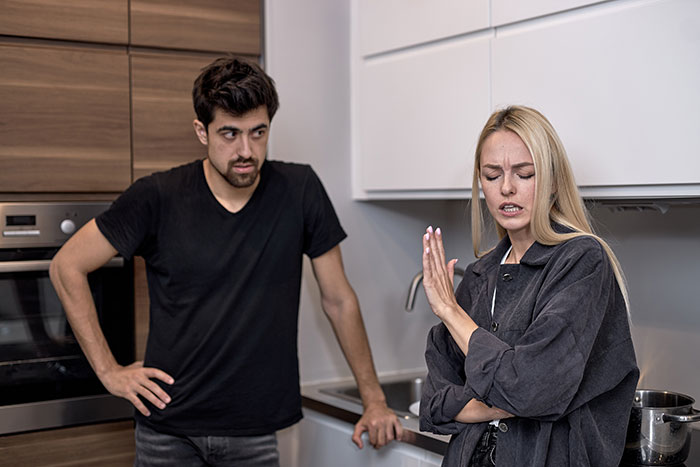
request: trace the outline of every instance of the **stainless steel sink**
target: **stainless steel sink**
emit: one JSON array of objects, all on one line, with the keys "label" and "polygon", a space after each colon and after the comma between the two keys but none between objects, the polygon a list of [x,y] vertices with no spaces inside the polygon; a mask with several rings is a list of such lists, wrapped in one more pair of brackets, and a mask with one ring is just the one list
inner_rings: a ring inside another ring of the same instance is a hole
[{"label": "stainless steel sink", "polygon": [[[399,415],[405,417],[417,417],[409,411],[409,406],[420,399],[424,377],[413,377],[406,379],[380,383],[386,397],[388,407],[395,411]],[[320,389],[320,392],[359,404],[362,404],[358,388],[354,385],[344,385],[342,386]]]}]

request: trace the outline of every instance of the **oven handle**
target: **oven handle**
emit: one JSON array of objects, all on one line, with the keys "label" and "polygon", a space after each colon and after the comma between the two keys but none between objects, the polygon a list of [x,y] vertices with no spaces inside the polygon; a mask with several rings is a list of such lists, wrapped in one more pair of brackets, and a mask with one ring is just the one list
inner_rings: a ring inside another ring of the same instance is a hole
[{"label": "oven handle", "polygon": [[[29,260],[27,261],[14,261],[0,262],[0,273],[29,272],[44,271],[48,271],[50,266],[51,260]],[[114,257],[101,267],[114,268],[124,266],[124,257]]]}]

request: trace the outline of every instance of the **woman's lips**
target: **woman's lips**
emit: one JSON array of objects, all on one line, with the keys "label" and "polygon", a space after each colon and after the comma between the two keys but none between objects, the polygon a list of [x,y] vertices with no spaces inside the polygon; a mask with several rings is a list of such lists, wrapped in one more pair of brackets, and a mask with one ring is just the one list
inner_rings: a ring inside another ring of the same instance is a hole
[{"label": "woman's lips", "polygon": [[502,203],[499,207],[499,211],[506,216],[514,216],[520,213],[523,209],[522,207],[516,204],[512,203]]}]

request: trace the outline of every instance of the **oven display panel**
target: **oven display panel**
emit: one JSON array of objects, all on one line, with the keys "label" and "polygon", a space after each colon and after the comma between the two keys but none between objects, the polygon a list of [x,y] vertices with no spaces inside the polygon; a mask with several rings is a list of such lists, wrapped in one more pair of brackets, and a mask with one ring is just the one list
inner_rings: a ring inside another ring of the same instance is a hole
[{"label": "oven display panel", "polygon": [[5,226],[36,226],[36,216],[32,215],[6,215],[6,221]]}]

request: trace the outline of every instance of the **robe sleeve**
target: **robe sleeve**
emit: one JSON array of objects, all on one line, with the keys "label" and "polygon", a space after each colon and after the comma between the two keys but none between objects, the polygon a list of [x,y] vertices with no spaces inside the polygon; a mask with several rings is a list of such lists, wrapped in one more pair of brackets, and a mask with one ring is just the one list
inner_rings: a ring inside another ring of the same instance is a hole
[{"label": "robe sleeve", "polygon": [[421,430],[441,434],[456,434],[464,429],[465,424],[453,420],[464,406],[474,397],[474,393],[466,383],[463,367],[464,363],[464,356],[455,343],[444,324],[441,323],[430,330],[425,355],[428,373],[423,389],[420,405],[419,425]]}]

